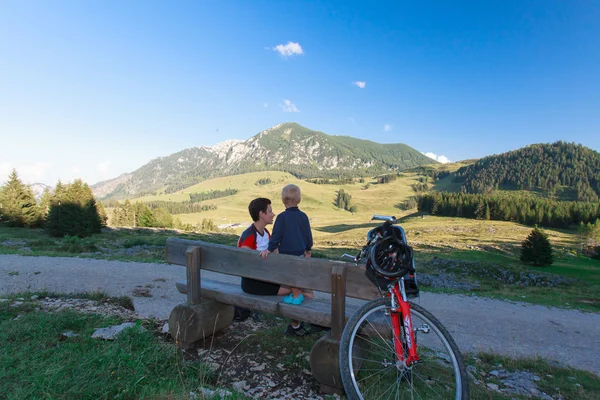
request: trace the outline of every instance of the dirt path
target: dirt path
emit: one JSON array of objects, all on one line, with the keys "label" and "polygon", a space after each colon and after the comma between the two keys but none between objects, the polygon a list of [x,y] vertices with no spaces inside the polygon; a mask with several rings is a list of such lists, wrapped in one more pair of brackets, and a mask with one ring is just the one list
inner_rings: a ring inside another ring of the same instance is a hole
[{"label": "dirt path", "polygon": [[[462,351],[488,351],[515,357],[536,356],[556,360],[563,364],[590,371],[600,376],[600,314],[589,313],[466,296],[423,293],[419,303],[434,314],[449,329]],[[148,288],[153,297],[133,297],[136,310],[140,315],[167,319],[172,308],[186,298],[175,289],[175,281],[185,279],[185,267],[171,265],[72,258],[32,257],[9,255],[0,255],[0,297],[9,293],[45,290],[64,293],[102,290],[113,296],[132,295],[132,291],[138,288]],[[209,273],[209,277],[236,283],[238,278]]]}]

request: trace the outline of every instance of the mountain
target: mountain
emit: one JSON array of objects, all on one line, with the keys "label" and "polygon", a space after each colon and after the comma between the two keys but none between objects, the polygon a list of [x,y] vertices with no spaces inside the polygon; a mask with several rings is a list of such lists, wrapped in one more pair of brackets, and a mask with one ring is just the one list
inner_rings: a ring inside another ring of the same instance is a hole
[{"label": "mountain", "polygon": [[175,192],[209,178],[266,170],[272,170],[288,172],[300,178],[352,176],[372,176],[393,171],[399,171],[420,165],[438,163],[418,151],[404,144],[382,144],[345,136],[333,136],[306,128],[296,123],[284,123],[263,131],[245,141],[231,140],[212,146],[204,146],[186,149],[168,156],[155,159],[133,172],[92,186],[94,195],[101,198],[117,198],[138,196],[154,192],[158,189],[165,187],[167,193]]},{"label": "mountain", "polygon": [[41,198],[45,190],[47,189],[51,191],[53,190],[53,188],[45,184],[41,183],[36,183],[29,185],[31,188],[34,194],[36,200],[39,201]]},{"label": "mountain", "polygon": [[456,171],[454,181],[462,184],[461,191],[469,193],[485,193],[496,189],[545,191],[550,194],[556,194],[563,199],[583,201],[598,201],[600,194],[600,153],[578,144],[559,141],[551,144],[535,144],[513,151],[480,159],[471,165],[460,168]]}]

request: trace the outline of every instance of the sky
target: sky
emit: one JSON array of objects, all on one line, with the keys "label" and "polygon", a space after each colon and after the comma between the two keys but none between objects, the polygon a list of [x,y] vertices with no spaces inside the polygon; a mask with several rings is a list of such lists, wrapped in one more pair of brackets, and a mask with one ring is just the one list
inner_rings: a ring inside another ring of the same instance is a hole
[{"label": "sky", "polygon": [[397,1],[221,1],[1,0],[0,5],[0,184],[14,167],[24,182],[53,185],[79,178],[91,184],[131,172],[153,159],[191,147],[212,145],[228,139],[246,139],[278,123],[293,122],[332,135],[346,135],[383,143],[404,143],[441,160],[456,161],[501,153],[531,144],[561,140],[580,143],[600,152],[600,1]]}]

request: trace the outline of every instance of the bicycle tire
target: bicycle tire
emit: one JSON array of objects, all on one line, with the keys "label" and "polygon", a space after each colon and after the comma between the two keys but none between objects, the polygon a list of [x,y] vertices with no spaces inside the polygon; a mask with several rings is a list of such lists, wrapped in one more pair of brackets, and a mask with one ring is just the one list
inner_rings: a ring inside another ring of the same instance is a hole
[{"label": "bicycle tire", "polygon": [[[369,302],[360,307],[348,321],[343,332],[340,344],[339,361],[343,386],[349,400],[369,400],[382,398],[407,399],[447,399],[466,400],[470,399],[468,378],[462,356],[454,340],[442,324],[429,312],[416,304],[410,303],[414,329],[424,329],[415,332],[419,355],[421,362],[408,369],[404,369],[395,363],[395,352],[391,343],[392,334],[390,318],[385,312],[390,312],[391,302],[389,298],[381,298]],[[383,375],[375,380],[371,367],[378,367],[382,369]],[[384,351],[394,362],[380,358]],[[370,351],[375,359],[362,357]],[[371,336],[379,327],[384,328],[376,335]],[[366,321],[369,316],[375,317],[372,321]],[[426,324],[429,328],[429,332],[425,334]],[[435,338],[439,339],[439,344],[435,344]],[[440,354],[444,349],[448,355]],[[393,392],[395,386],[395,396],[390,397]],[[407,344],[402,337],[404,347]],[[373,379],[373,385],[368,384]]]}]

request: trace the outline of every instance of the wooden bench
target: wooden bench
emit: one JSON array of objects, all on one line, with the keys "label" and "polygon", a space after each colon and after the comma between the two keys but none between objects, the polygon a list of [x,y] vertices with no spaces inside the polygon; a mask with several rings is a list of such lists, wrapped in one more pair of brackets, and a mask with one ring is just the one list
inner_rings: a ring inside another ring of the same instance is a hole
[{"label": "wooden bench", "polygon": [[[342,388],[339,366],[339,343],[345,323],[358,306],[346,305],[346,297],[370,300],[380,296],[377,290],[364,274],[364,269],[348,263],[312,258],[307,259],[285,255],[273,254],[263,261],[256,251],[204,242],[169,237],[166,248],[166,261],[172,264],[184,265],[187,269],[186,281],[177,282],[178,291],[187,295],[187,301],[175,307],[170,315],[169,324],[170,332],[180,347],[191,348],[197,342],[229,326],[233,320],[233,305],[245,307],[271,314],[330,327],[330,331],[316,342],[311,350],[310,359],[311,372],[321,385],[321,390],[326,393],[339,393]],[[205,279],[201,280],[201,269],[229,275],[256,279],[274,283],[314,290],[331,294],[331,299],[308,299],[301,305],[289,305],[282,302],[282,296],[257,296],[242,292],[240,285]]]}]

